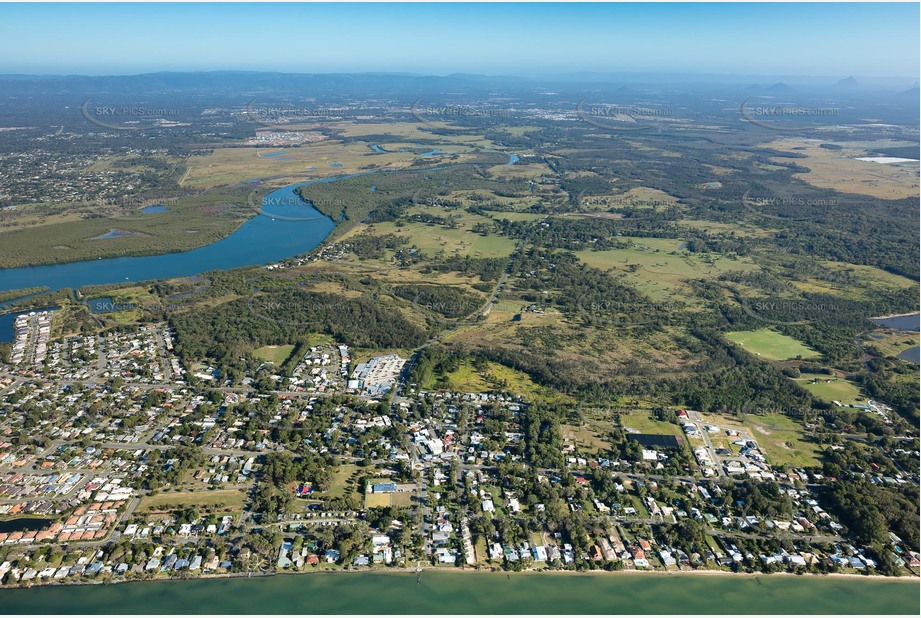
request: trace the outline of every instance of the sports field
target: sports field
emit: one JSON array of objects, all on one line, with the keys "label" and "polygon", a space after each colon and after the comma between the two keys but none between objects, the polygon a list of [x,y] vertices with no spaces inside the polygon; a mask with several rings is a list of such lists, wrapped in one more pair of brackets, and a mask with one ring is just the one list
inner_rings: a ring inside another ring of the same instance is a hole
[{"label": "sports field", "polygon": [[278,366],[282,365],[290,356],[295,346],[293,345],[267,345],[253,350],[253,355],[266,361],[271,362]]}]

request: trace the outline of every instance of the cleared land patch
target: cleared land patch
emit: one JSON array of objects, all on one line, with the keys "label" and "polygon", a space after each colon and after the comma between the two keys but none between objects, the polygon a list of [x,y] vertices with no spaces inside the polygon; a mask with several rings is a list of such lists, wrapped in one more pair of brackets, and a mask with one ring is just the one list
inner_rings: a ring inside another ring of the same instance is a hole
[{"label": "cleared land patch", "polygon": [[764,415],[746,415],[743,423],[749,429],[770,463],[781,466],[804,467],[816,466],[820,465],[821,447],[811,441],[805,436],[803,427],[799,420],[779,414],[766,414]]},{"label": "cleared land patch", "polygon": [[748,351],[767,360],[778,361],[793,359],[798,357],[807,358],[819,357],[818,353],[804,345],[795,339],[768,328],[752,331],[739,331],[726,333],[726,338],[741,346]]},{"label": "cleared land patch", "polygon": [[864,400],[859,388],[856,384],[841,377],[821,374],[803,374],[798,378],[794,379],[797,383],[818,398],[828,402],[837,401],[843,403],[856,403]]},{"label": "cleared land patch", "polygon": [[138,512],[167,512],[189,506],[219,510],[221,512],[235,512],[242,509],[246,499],[246,495],[243,491],[232,489],[224,490],[187,491],[179,492],[165,492],[152,496],[144,497],[138,507]]},{"label": "cleared land patch", "polygon": [[833,189],[843,193],[854,193],[886,199],[897,199],[917,196],[919,192],[918,162],[899,164],[885,164],[856,160],[874,149],[897,146],[907,146],[911,144],[881,140],[876,142],[845,142],[835,143],[842,148],[837,150],[821,147],[825,140],[798,138],[790,138],[768,143],[765,147],[807,156],[806,160],[774,156],[773,160],[784,163],[792,162],[809,169],[808,173],[793,176],[817,187]]},{"label": "cleared land patch", "polygon": [[580,259],[591,266],[607,271],[612,270],[625,276],[630,285],[657,301],[673,301],[680,300],[694,306],[700,304],[695,301],[688,283],[691,279],[714,279],[727,272],[749,272],[760,268],[748,258],[733,259],[719,254],[692,254],[681,249],[682,240],[676,239],[639,238],[624,237],[623,241],[631,243],[629,248],[598,251],[585,250],[575,252]]},{"label": "cleared land patch", "polygon": [[279,367],[289,358],[294,349],[295,345],[267,345],[253,350],[253,354],[257,357],[274,364]]}]

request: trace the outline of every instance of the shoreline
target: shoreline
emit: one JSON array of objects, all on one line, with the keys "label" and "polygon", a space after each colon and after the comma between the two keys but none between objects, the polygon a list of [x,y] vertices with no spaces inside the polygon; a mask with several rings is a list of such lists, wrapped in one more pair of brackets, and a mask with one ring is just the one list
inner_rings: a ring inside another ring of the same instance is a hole
[{"label": "shoreline", "polygon": [[906,313],[898,314],[892,314],[890,315],[871,317],[867,319],[874,320],[879,320],[896,318],[903,317],[909,317],[919,315],[920,311],[914,311]]},{"label": "shoreline", "polygon": [[609,571],[602,569],[595,569],[583,571],[573,571],[558,569],[517,571],[470,569],[459,567],[396,567],[392,568],[376,568],[356,570],[328,569],[312,571],[292,571],[257,573],[220,573],[204,574],[194,577],[176,577],[145,579],[111,579],[103,581],[54,581],[25,585],[0,585],[0,591],[49,587],[112,585],[134,583],[191,582],[197,580],[265,578],[279,576],[374,574],[379,575],[406,575],[415,574],[420,577],[426,573],[451,573],[488,574],[524,577],[536,575],[567,576],[593,575],[618,576],[640,575],[644,576],[723,577],[753,578],[768,577],[777,579],[811,577],[826,579],[856,579],[881,582],[888,581],[906,583],[913,582],[921,584],[921,576],[901,576],[867,575],[856,573],[791,573],[787,572],[767,573],[760,572],[744,573],[707,569],[674,571],[652,570],[631,570]]}]

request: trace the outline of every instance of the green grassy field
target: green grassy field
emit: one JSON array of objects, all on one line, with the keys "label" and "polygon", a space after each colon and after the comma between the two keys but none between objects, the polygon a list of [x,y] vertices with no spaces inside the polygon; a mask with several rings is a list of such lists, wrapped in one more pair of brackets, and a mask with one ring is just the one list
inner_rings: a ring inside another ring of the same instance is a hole
[{"label": "green grassy field", "polygon": [[805,438],[803,426],[798,420],[781,414],[767,414],[763,415],[747,415],[742,423],[750,430],[771,465],[801,467],[819,465],[821,448]]},{"label": "green grassy field", "polygon": [[792,338],[768,328],[764,328],[754,331],[739,331],[726,333],[726,338],[742,347],[748,351],[766,360],[775,361],[787,360],[799,357],[806,358],[814,358],[820,356],[818,353]]},{"label": "green grassy field", "polygon": [[571,397],[535,383],[526,373],[495,363],[489,363],[488,375],[490,379],[504,385],[503,388],[521,395],[528,400],[533,401],[556,402],[572,402]]},{"label": "green grassy field", "polygon": [[488,385],[482,375],[477,372],[469,362],[465,362],[460,365],[456,371],[450,372],[440,376],[433,375],[429,381],[418,386],[423,390],[433,390],[443,388],[448,391],[461,392],[480,392],[488,389]]},{"label": "green grassy field", "polygon": [[351,464],[338,464],[334,470],[333,477],[331,481],[329,490],[326,492],[320,492],[319,496],[328,498],[343,497],[349,492],[348,482],[354,473],[358,470],[358,466]]},{"label": "green grassy field", "polygon": [[481,373],[476,371],[471,363],[465,361],[454,371],[440,376],[434,376],[424,384],[419,385],[420,390],[439,390],[455,392],[483,392],[498,388],[517,393],[529,401],[562,402],[571,401],[570,397],[536,384],[527,374],[494,362],[489,362],[485,371]]},{"label": "green grassy field", "polygon": [[393,495],[389,493],[365,493],[364,509],[373,508],[388,507],[392,505],[391,496]]},{"label": "green grassy field", "polygon": [[637,410],[627,413],[621,413],[621,420],[622,426],[626,429],[628,428],[644,434],[659,434],[681,436],[682,432],[681,428],[677,425],[670,423],[658,421],[654,419],[649,411],[645,410]]},{"label": "green grassy field", "polygon": [[515,247],[514,239],[494,234],[486,236],[472,232],[470,228],[478,222],[486,223],[490,219],[467,214],[459,220],[459,227],[454,229],[422,223],[414,223],[398,226],[390,222],[373,225],[373,232],[378,235],[394,234],[407,237],[409,245],[416,247],[426,254],[432,256],[439,254],[478,257],[502,257],[510,255]]},{"label": "green grassy field", "polygon": [[240,490],[229,489],[225,490],[188,491],[176,492],[165,492],[143,498],[137,509],[138,512],[162,512],[189,506],[231,512],[241,510],[246,500],[246,494]]},{"label": "green grassy field", "polygon": [[571,441],[575,446],[588,452],[603,452],[608,450],[612,447],[610,440],[603,439],[603,428],[601,432],[594,430],[596,426],[576,426],[563,424],[561,427],[564,439]]},{"label": "green grassy field", "polygon": [[253,350],[253,355],[268,362],[271,362],[280,367],[289,358],[295,347],[294,345],[267,345]]},{"label": "green grassy field", "polygon": [[794,379],[798,384],[820,399],[830,402],[835,401],[843,403],[856,403],[864,399],[858,386],[852,382],[839,377],[816,374],[802,374],[800,378]]},{"label": "green grassy field", "polygon": [[115,322],[121,324],[125,324],[143,320],[148,314],[147,309],[160,301],[146,286],[131,286],[120,288],[105,292],[100,292],[84,290],[83,298],[89,300],[101,297],[111,297],[113,305],[126,307],[124,310],[95,314],[96,318],[104,323]]},{"label": "green grassy field", "polygon": [[[359,141],[347,143],[335,140],[325,140],[293,147],[287,146],[253,148],[217,148],[206,155],[193,157],[189,161],[189,171],[183,179],[183,186],[195,188],[208,188],[240,182],[248,179],[282,175],[309,173],[318,177],[339,176],[370,168],[402,168],[419,158],[410,152],[378,154],[371,150],[368,143]],[[260,155],[281,151],[286,154],[282,157],[265,157]],[[340,166],[331,166],[336,162]]]},{"label": "green grassy field", "polygon": [[612,270],[619,274],[624,274],[631,285],[657,302],[680,299],[693,305],[694,301],[689,281],[693,279],[714,279],[727,272],[745,272],[757,270],[757,266],[748,258],[732,259],[714,254],[691,254],[680,249],[681,239],[633,238],[626,237],[621,240],[633,243],[630,248],[599,251],[584,250],[575,252],[584,263],[605,271]]}]

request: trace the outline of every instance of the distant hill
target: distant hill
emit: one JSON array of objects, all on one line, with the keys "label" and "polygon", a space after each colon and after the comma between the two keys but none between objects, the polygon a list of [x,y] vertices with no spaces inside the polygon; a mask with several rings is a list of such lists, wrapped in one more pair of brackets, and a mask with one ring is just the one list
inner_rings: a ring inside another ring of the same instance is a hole
[{"label": "distant hill", "polygon": [[855,88],[859,86],[859,83],[852,75],[837,82],[835,85],[836,88]]},{"label": "distant hill", "polygon": [[771,92],[792,92],[794,89],[788,85],[782,82],[778,82],[770,86],[767,90]]}]

